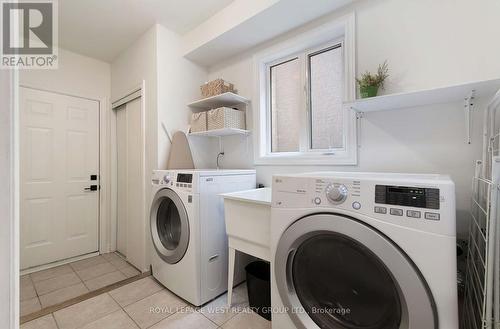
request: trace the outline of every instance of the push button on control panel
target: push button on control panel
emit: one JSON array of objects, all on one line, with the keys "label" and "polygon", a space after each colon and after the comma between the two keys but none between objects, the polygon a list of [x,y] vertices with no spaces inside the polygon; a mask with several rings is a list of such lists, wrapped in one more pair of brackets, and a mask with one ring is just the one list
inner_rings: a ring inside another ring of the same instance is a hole
[{"label": "push button on control panel", "polygon": [[357,210],[361,209],[361,204],[358,202],[356,201],[352,203],[352,205],[353,209]]},{"label": "push button on control panel", "polygon": [[374,212],[377,213],[382,214],[386,214],[387,212],[387,208],[385,207],[375,206],[374,208]]},{"label": "push button on control panel", "polygon": [[316,205],[320,205],[321,203],[321,198],[319,197],[317,197],[313,200]]},{"label": "push button on control panel", "polygon": [[430,220],[440,220],[440,214],[438,213],[429,212],[425,212],[425,219]]},{"label": "push button on control panel", "polygon": [[403,216],[403,211],[402,209],[394,208],[390,208],[390,214],[396,216]]},{"label": "push button on control panel", "polygon": [[411,210],[407,210],[406,215],[407,213],[407,217],[416,218],[421,218],[421,212],[419,211]]}]

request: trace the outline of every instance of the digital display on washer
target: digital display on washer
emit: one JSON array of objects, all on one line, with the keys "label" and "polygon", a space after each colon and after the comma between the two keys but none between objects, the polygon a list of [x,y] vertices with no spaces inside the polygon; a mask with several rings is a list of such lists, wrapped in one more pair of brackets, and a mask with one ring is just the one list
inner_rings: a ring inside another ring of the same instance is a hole
[{"label": "digital display on washer", "polygon": [[375,203],[391,205],[395,205],[412,207],[434,209],[439,209],[440,205],[439,198],[440,200],[440,194],[439,189],[433,188],[423,188],[402,186],[398,186],[376,185],[375,190]]},{"label": "digital display on washer", "polygon": [[177,182],[182,183],[192,183],[192,174],[179,173],[177,176]]}]

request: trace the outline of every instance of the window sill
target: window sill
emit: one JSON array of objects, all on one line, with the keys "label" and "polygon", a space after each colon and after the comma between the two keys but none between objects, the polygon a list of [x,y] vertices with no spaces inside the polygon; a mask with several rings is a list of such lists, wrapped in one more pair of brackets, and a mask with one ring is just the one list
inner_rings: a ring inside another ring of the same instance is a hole
[{"label": "window sill", "polygon": [[254,162],[255,165],[267,165],[271,166],[275,165],[284,166],[299,166],[310,165],[315,166],[322,165],[329,166],[334,165],[351,166],[357,165],[357,159],[356,155],[339,154],[335,155],[326,155],[318,154],[316,155],[302,154],[292,155],[269,155],[257,157]]}]

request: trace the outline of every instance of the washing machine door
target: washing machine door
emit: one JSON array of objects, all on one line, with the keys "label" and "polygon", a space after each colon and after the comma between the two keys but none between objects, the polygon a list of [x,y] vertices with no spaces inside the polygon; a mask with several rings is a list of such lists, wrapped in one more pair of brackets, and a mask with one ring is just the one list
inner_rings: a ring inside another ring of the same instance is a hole
[{"label": "washing machine door", "polygon": [[334,214],[316,214],[302,218],[291,225],[280,238],[275,256],[275,274],[278,291],[291,319],[298,328],[365,329],[438,329],[438,319],[432,295],[420,272],[404,252],[382,233],[371,227],[350,217]]},{"label": "washing machine door", "polygon": [[159,256],[166,262],[170,264],[174,264],[180,261],[183,257],[187,250],[189,242],[189,221],[187,213],[182,201],[178,195],[170,189],[166,188],[157,192],[152,203],[150,218],[150,224],[152,240],[155,248]]}]

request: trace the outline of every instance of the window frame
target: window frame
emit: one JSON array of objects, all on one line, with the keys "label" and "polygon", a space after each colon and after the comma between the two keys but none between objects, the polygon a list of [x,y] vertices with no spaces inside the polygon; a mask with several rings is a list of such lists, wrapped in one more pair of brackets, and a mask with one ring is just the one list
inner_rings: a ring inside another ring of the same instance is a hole
[{"label": "window frame", "polygon": [[[327,51],[340,44],[344,63],[344,79],[343,102],[354,101],[355,95],[354,44],[354,15],[351,14],[307,32],[264,51],[254,57],[256,87],[254,98],[259,100],[254,116],[254,128],[256,137],[254,141],[254,160],[256,165],[357,165],[356,116],[353,110],[347,107],[343,107],[344,147],[332,149],[312,149],[311,113],[309,57],[322,51]],[[271,68],[278,65],[294,59],[298,58],[301,69],[300,76],[300,85],[302,90],[301,101],[301,118],[307,121],[306,128],[300,130],[300,144],[298,152],[272,152],[271,91]]]}]

